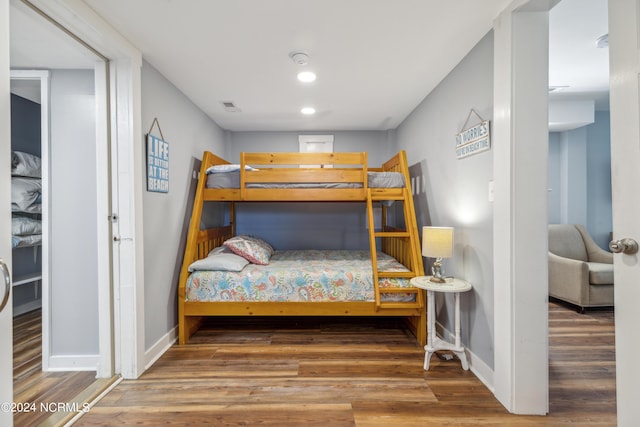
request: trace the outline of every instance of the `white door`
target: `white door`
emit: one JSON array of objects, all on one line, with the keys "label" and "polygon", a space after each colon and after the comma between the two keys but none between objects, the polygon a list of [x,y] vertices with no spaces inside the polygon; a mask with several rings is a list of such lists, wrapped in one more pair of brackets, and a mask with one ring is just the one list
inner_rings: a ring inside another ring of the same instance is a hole
[{"label": "white door", "polygon": [[[0,220],[0,272],[0,385],[0,426],[12,426],[12,415],[10,403],[13,395],[13,348],[12,325],[12,297],[6,293],[12,291],[7,267],[11,265],[10,232],[10,216],[9,212],[10,204],[10,177],[8,173],[9,168],[0,168]],[[9,164],[10,158],[8,149],[3,146],[0,150],[0,164]],[[8,112],[2,103],[0,123],[4,123]],[[8,129],[8,127],[0,126],[0,129]],[[3,130],[1,138],[5,137]],[[0,92],[4,91],[3,87]]]},{"label": "white door", "polygon": [[[9,165],[10,159],[10,134],[10,99],[9,54],[9,0],[0,0],[0,165]],[[10,297],[8,303],[0,313],[0,426],[13,426],[12,411],[5,405],[13,400],[13,385],[12,304]],[[10,223],[10,207],[11,203],[10,192],[10,167],[0,167],[0,257],[7,265],[11,266]],[[3,298],[5,290],[5,281],[0,272],[0,303]]]},{"label": "white door", "polygon": [[[639,20],[640,0],[609,0],[609,11],[611,92],[610,96],[613,205],[613,232],[614,240],[630,238],[640,242],[640,148],[640,89],[639,85],[640,69],[640,25]],[[614,255],[615,292],[616,356],[618,425],[622,427],[640,425],[640,408],[637,388],[640,381],[640,370],[637,366],[637,357],[640,352],[640,336],[637,325],[640,317],[637,306],[640,301],[640,257],[639,253],[631,254],[619,253]]]},{"label": "white door", "polygon": [[[11,291],[11,285],[8,273],[8,267],[11,263],[10,240],[10,215],[5,215],[9,210],[10,204],[9,175],[4,171],[10,168],[0,168],[0,203],[2,207],[0,217],[0,261],[0,359],[0,398],[0,426],[12,426],[11,406],[6,406],[12,401],[13,391],[13,359],[12,314],[12,297],[6,293]],[[0,151],[0,163],[8,164],[11,158],[7,155],[8,151],[3,147]],[[5,115],[4,104],[0,110]],[[0,117],[0,122],[5,121]]]}]

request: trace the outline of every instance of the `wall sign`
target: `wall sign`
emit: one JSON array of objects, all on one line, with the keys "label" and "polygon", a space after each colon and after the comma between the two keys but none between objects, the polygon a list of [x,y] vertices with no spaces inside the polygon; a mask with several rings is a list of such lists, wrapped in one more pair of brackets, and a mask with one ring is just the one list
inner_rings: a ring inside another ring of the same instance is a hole
[{"label": "wall sign", "polygon": [[460,159],[491,149],[490,140],[490,121],[484,120],[472,109],[463,128],[463,130],[469,120],[471,113],[475,113],[482,121],[475,125],[462,131],[456,135],[456,157]]},{"label": "wall sign", "polygon": [[169,144],[162,139],[148,133],[147,138],[147,191],[153,192],[168,193],[169,189]]}]

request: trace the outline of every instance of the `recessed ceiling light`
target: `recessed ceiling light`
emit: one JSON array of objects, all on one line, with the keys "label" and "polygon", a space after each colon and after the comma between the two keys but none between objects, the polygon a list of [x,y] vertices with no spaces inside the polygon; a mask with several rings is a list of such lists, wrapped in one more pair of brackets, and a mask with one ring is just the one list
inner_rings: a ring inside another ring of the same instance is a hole
[{"label": "recessed ceiling light", "polygon": [[310,71],[304,71],[299,73],[298,73],[297,77],[299,81],[307,83],[312,82],[316,80],[316,74]]},{"label": "recessed ceiling light", "polygon": [[301,113],[307,115],[311,115],[315,114],[316,111],[315,108],[311,107],[305,107],[301,109]]}]

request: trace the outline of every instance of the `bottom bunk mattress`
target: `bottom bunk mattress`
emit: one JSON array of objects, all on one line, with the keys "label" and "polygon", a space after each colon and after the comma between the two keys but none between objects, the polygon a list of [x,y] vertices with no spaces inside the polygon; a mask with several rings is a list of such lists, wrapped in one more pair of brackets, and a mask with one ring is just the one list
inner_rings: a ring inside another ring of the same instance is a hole
[{"label": "bottom bunk mattress", "polygon": [[[240,272],[226,271],[196,271],[191,274],[186,285],[186,302],[328,302],[375,301],[370,251],[329,250],[288,250],[274,252],[267,265],[248,264]],[[404,266],[392,257],[383,253],[377,253],[378,269],[384,271],[409,271]],[[398,278],[383,278],[379,280],[380,287],[410,287],[409,280]],[[416,294],[381,294],[382,301],[413,301]]]}]

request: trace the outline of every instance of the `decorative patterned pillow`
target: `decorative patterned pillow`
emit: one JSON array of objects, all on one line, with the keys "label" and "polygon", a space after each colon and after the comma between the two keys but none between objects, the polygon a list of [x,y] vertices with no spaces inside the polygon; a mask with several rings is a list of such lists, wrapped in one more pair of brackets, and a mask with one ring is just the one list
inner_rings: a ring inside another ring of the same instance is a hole
[{"label": "decorative patterned pillow", "polygon": [[264,240],[258,237],[251,235],[242,235],[242,237],[253,242],[268,251],[270,255],[273,255],[275,251],[273,247],[270,244]]},{"label": "decorative patterned pillow", "polygon": [[228,247],[231,251],[240,256],[255,264],[264,265],[268,264],[271,256],[273,252],[273,248],[267,243],[261,239],[246,235],[240,235],[227,240],[224,242],[224,246]]}]

